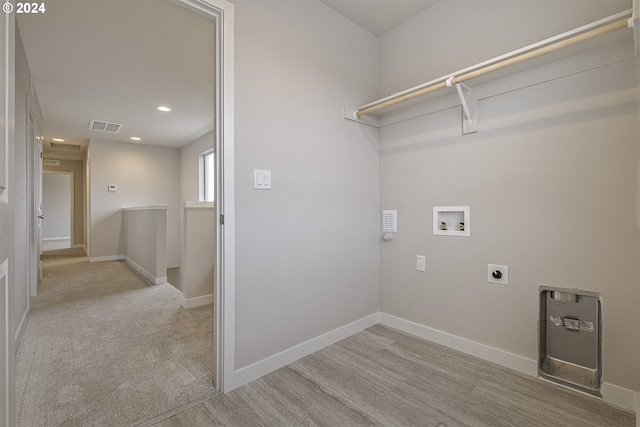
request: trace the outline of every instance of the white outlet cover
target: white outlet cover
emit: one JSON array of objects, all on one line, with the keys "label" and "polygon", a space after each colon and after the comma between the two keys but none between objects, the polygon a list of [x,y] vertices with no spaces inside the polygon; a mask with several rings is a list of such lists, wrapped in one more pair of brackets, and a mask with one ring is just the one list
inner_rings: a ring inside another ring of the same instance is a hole
[{"label": "white outlet cover", "polygon": [[[509,267],[507,266],[488,264],[487,275],[487,279],[489,283],[494,283],[504,285],[509,285],[508,277],[508,273]],[[493,273],[497,271],[501,273],[501,278],[495,278]]]},{"label": "white outlet cover", "polygon": [[416,270],[419,271],[425,272],[426,270],[426,257],[421,255],[417,255],[416,258]]}]

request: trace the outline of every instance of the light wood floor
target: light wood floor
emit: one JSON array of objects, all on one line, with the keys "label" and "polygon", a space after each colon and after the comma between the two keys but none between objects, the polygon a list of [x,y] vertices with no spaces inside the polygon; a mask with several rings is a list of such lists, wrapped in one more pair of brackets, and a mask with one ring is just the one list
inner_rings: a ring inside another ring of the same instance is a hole
[{"label": "light wood floor", "polygon": [[206,401],[154,425],[158,427],[195,426],[424,426],[443,427],[466,426],[491,426],[616,427],[635,426],[635,414],[608,404],[600,400],[518,373],[384,326],[377,325],[224,395]]}]

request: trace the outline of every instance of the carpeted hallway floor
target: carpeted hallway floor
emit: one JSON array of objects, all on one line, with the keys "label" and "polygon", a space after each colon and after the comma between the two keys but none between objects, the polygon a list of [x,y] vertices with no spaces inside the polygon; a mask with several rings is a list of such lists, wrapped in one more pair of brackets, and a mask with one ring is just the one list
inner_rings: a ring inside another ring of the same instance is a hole
[{"label": "carpeted hallway floor", "polygon": [[180,306],[181,293],[168,283],[149,287],[143,278],[122,261],[91,263],[74,249],[44,253],[43,278],[38,295],[31,303],[31,310],[16,360],[18,420],[20,426],[136,426],[183,405],[217,394],[213,387],[213,310],[211,305],[187,310]]}]

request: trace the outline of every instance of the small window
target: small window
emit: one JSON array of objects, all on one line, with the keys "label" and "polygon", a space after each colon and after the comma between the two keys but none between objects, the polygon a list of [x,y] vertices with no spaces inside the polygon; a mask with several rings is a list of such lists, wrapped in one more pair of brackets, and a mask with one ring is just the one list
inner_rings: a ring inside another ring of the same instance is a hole
[{"label": "small window", "polygon": [[215,193],[214,179],[215,175],[215,169],[214,152],[210,151],[200,155],[200,201],[206,201],[213,202]]}]

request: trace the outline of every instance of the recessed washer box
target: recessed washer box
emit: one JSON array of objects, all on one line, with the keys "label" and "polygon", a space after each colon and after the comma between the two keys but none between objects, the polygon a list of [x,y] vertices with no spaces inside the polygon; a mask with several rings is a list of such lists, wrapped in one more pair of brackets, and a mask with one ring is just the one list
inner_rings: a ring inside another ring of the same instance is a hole
[{"label": "recessed washer box", "polygon": [[471,225],[470,222],[470,206],[445,206],[443,207],[433,207],[433,234],[436,235],[461,236],[470,236]]}]

